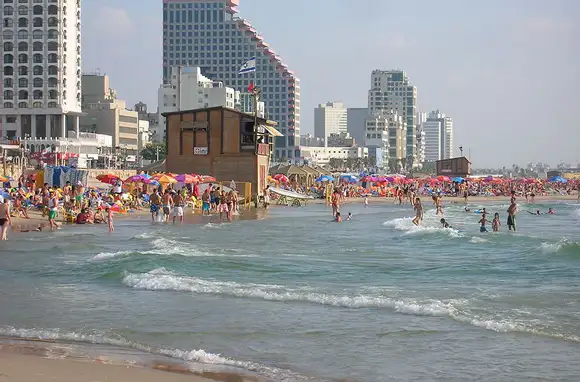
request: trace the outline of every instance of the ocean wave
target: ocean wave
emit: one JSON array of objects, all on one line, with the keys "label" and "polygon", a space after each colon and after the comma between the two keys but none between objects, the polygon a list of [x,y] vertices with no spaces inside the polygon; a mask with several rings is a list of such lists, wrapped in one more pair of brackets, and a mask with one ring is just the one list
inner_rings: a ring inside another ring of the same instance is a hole
[{"label": "ocean wave", "polygon": [[441,300],[437,299],[395,298],[381,295],[379,289],[372,294],[334,295],[307,287],[288,287],[280,285],[275,285],[229,282],[202,279],[186,276],[180,276],[164,268],[158,268],[146,273],[137,274],[133,273],[126,273],[123,278],[123,283],[127,286],[137,289],[157,291],[171,291],[218,295],[245,298],[262,299],[268,301],[313,303],[322,305],[352,309],[371,308],[385,308],[401,314],[432,317],[448,317],[460,323],[467,324],[497,332],[520,332],[579,342],[580,338],[576,335],[560,333],[556,330],[539,326],[533,323],[520,322],[515,319],[502,319],[494,317],[477,316],[471,313],[470,306],[474,301],[463,299],[451,299]]},{"label": "ocean wave", "polygon": [[481,237],[475,236],[469,240],[469,243],[476,244],[484,243],[488,241],[487,239]]},{"label": "ocean wave", "polygon": [[580,243],[576,242],[571,242],[565,239],[558,242],[554,243],[543,242],[540,246],[541,253],[548,254],[569,254],[580,255]]},{"label": "ocean wave", "polygon": [[58,329],[28,328],[17,328],[10,326],[0,327],[0,335],[16,338],[38,340],[65,341],[92,344],[109,345],[133,349],[152,354],[161,355],[186,361],[213,365],[233,367],[243,370],[257,373],[283,382],[300,381],[307,381],[307,377],[297,374],[288,370],[275,368],[252,362],[233,359],[216,353],[212,353],[202,349],[186,350],[155,347],[128,340],[118,335],[114,334],[105,333],[101,331],[70,331]]},{"label": "ocean wave", "polygon": [[[406,235],[427,234],[432,233],[444,234],[453,238],[457,238],[464,237],[463,233],[455,229],[451,228],[442,228],[439,223],[439,226],[429,225],[421,225],[417,226],[412,223],[412,217],[408,217],[406,218],[398,218],[387,221],[382,224],[385,226],[395,228],[396,230],[403,231],[405,236]],[[423,223],[430,223],[426,218]]]}]

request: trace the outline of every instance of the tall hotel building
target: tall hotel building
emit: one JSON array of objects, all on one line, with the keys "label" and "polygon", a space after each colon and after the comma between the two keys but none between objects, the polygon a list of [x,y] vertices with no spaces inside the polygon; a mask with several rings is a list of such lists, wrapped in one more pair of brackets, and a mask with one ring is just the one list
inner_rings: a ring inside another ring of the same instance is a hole
[{"label": "tall hotel building", "polygon": [[80,0],[3,0],[1,6],[2,16],[1,47],[3,59],[0,82],[1,89],[0,114],[0,139],[20,137],[66,137],[67,130],[78,131],[78,117],[81,112],[81,11]]},{"label": "tall hotel building", "polygon": [[394,112],[399,116],[403,118],[405,126],[405,133],[403,137],[405,144],[403,150],[407,169],[420,164],[417,157],[416,134],[416,126],[417,88],[411,84],[405,72],[400,70],[374,70],[371,75],[371,87],[368,97],[368,102],[369,114],[374,115]]},{"label": "tall hotel building", "polygon": [[[170,68],[176,66],[199,66],[203,75],[213,80],[222,82],[227,86],[243,92],[247,91],[248,85],[252,82],[262,90],[261,99],[265,104],[265,111],[268,118],[278,122],[278,128],[284,136],[275,138],[275,157],[293,160],[300,160],[300,89],[299,80],[271,47],[264,40],[247,20],[237,17],[239,0],[163,0],[163,83],[170,83]],[[256,57],[256,73],[238,75],[238,70],[251,57]]]}]

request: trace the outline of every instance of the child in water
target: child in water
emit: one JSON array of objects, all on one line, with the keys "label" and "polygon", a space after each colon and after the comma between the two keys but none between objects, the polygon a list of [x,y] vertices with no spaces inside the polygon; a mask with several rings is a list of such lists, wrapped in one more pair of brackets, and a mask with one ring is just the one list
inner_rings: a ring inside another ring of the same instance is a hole
[{"label": "child in water", "polygon": [[494,218],[492,221],[492,230],[495,232],[499,232],[499,228],[501,225],[500,220],[499,213],[495,213]]},{"label": "child in water", "polygon": [[340,212],[336,212],[334,221],[337,222],[342,222],[343,220],[341,216]]},{"label": "child in water", "polygon": [[440,221],[443,227],[443,228],[447,228],[451,229],[452,227],[446,222],[447,221],[443,218],[442,217]]},{"label": "child in water", "polygon": [[487,222],[486,216],[485,212],[483,215],[482,213],[482,217],[479,221],[480,225],[481,224],[480,228],[480,232],[488,232],[485,226]]}]

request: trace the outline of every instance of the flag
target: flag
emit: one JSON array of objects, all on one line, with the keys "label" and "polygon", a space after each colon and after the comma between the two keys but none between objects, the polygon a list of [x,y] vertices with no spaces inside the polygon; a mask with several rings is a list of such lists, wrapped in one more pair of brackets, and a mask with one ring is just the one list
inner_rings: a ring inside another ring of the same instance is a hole
[{"label": "flag", "polygon": [[248,92],[251,93],[254,91],[255,87],[254,83],[252,82],[251,82],[248,87]]},{"label": "flag", "polygon": [[256,57],[252,57],[244,63],[241,67],[239,71],[239,74],[243,74],[253,72],[257,71],[256,70]]}]

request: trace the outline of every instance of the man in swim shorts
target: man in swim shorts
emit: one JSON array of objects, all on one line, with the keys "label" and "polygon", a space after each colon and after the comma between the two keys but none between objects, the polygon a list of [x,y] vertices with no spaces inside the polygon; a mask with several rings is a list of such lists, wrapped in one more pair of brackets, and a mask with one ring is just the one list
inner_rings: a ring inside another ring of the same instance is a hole
[{"label": "man in swim shorts", "polygon": [[508,215],[507,224],[509,231],[516,231],[516,220],[515,218],[517,210],[517,206],[515,202],[515,198],[513,198],[509,207],[507,211]]}]

